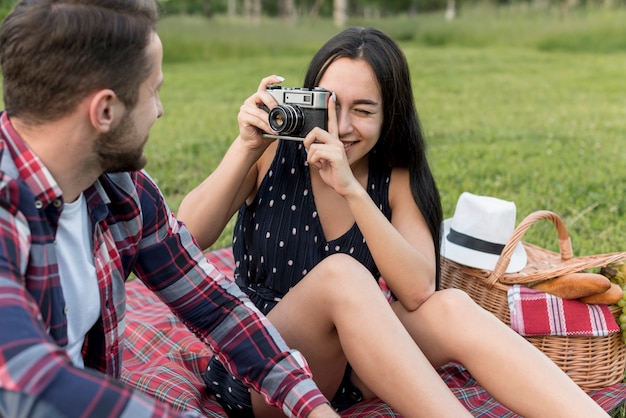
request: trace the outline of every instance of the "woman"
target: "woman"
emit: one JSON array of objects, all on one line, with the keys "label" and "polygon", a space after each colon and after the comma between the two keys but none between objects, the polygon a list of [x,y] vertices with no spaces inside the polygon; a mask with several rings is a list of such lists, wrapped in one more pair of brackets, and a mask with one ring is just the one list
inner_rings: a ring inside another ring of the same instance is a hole
[{"label": "woman", "polygon": [[[233,214],[239,210],[233,243],[237,283],[269,318],[290,346],[302,351],[310,365],[317,383],[339,410],[363,398],[378,396],[403,416],[470,416],[435,372],[435,368],[453,360],[463,364],[484,387],[504,405],[524,416],[606,416],[605,412],[542,353],[472,301],[465,293],[457,290],[437,291],[440,235],[442,213],[437,189],[426,159],[424,142],[414,105],[408,65],[400,48],[387,36],[374,28],[350,28],[332,38],[314,56],[305,78],[304,88],[322,87],[333,93],[328,102],[328,129],[313,128],[303,141],[273,140],[262,134],[273,132],[268,123],[268,110],[278,105],[266,86],[284,81],[278,76],[264,77],[255,93],[243,103],[238,118],[240,132],[216,170],[184,199],[178,214],[204,248],[213,244]],[[215,358],[207,371],[207,382],[232,416],[270,416],[271,412],[254,392],[251,396],[231,379]],[[395,298],[391,303],[384,297],[375,278],[382,276]]]}]

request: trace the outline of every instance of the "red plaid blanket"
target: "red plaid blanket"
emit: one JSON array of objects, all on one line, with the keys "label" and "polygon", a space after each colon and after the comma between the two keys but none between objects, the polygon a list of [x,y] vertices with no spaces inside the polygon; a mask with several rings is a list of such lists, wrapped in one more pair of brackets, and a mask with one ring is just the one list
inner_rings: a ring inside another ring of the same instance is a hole
[{"label": "red plaid blanket", "polygon": [[[170,313],[169,309],[161,302],[137,279],[127,283],[126,343],[124,354],[124,367],[122,379],[131,385],[181,410],[192,409],[199,411],[208,417],[226,417],[225,413],[217,403],[205,394],[202,377],[211,354],[210,350]],[[500,404],[485,391],[469,374],[463,367],[457,364],[449,364],[439,370],[441,376],[457,397],[475,417],[516,417],[518,416]],[[399,417],[382,401],[374,399],[359,403],[343,413],[343,417],[353,418],[370,417]],[[591,393],[592,397],[608,412],[626,402],[626,384],[619,384]],[[208,252],[207,259],[232,278],[233,262],[231,249],[227,248]]]}]

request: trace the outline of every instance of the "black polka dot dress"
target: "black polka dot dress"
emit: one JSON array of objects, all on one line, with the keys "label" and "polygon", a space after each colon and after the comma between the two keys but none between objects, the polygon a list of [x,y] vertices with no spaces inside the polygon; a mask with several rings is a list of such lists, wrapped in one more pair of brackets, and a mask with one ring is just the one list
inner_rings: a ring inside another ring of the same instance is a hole
[{"label": "black polka dot dress", "polygon": [[[244,205],[239,211],[234,233],[233,248],[236,266],[235,273],[236,281],[264,313],[268,312],[289,289],[297,284],[308,272],[327,256],[337,253],[349,254],[365,266],[377,278],[379,273],[361,232],[355,223],[342,237],[326,242],[317,214],[304,146],[300,142],[279,141],[275,158],[261,183],[255,199],[250,205]],[[388,199],[389,182],[391,169],[387,168],[381,172],[374,173],[370,170],[367,186],[368,193],[389,220],[391,215]]]},{"label": "black polka dot dress", "polygon": [[[331,241],[325,240],[313,197],[305,149],[301,142],[279,141],[276,156],[260,186],[256,197],[250,205],[243,205],[238,214],[233,241],[233,251],[235,259],[235,278],[238,285],[264,314],[268,313],[290,289],[294,286],[325,257],[337,253],[349,254],[364,265],[373,275],[373,279],[379,277],[378,270],[359,228],[354,224],[343,236]],[[230,418],[253,418],[249,389],[240,381],[228,373],[222,364],[214,357],[210,362],[204,378],[208,390],[224,408]],[[374,174],[370,164],[367,192],[389,220],[391,216],[388,193],[391,169],[377,170]],[[331,403],[336,410],[343,410],[362,399],[360,392],[350,381],[350,368],[348,364],[341,386]]]}]

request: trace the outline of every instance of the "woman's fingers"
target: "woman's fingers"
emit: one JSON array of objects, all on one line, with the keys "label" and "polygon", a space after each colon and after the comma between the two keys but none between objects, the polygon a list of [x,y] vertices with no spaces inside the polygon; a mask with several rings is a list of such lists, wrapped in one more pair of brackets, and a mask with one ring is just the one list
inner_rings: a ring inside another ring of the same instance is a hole
[{"label": "woman's fingers", "polygon": [[338,138],[339,134],[338,133],[338,121],[336,109],[336,96],[334,92],[332,92],[328,99],[327,105],[328,107],[328,131],[333,137]]},{"label": "woman's fingers", "polygon": [[262,92],[266,91],[268,85],[275,84],[279,84],[283,82],[284,81],[284,77],[279,76],[275,75],[271,75],[262,79],[260,83],[257,91]]},{"label": "woman's fingers", "polygon": [[272,95],[268,94],[266,90],[268,85],[280,83],[285,80],[283,77],[275,75],[264,77],[259,84],[257,91],[252,95],[246,99],[240,109],[238,120],[241,128],[252,126],[266,132],[273,132],[269,126],[268,117],[268,111],[278,104]]}]

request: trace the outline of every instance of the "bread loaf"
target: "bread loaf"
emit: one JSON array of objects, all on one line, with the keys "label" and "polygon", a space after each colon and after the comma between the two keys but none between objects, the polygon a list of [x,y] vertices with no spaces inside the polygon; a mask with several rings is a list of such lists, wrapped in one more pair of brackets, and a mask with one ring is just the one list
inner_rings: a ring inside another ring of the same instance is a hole
[{"label": "bread loaf", "polygon": [[577,273],[571,273],[552,279],[540,282],[533,285],[531,287],[554,295],[566,299],[578,299],[597,294],[603,293],[611,288],[611,283],[609,279],[601,274],[593,273],[587,273],[579,272]]},{"label": "bread loaf", "polygon": [[620,286],[615,283],[611,283],[611,287],[607,290],[605,292],[585,297],[578,299],[582,302],[589,304],[614,304],[618,302],[623,298],[623,294],[624,292]]}]

